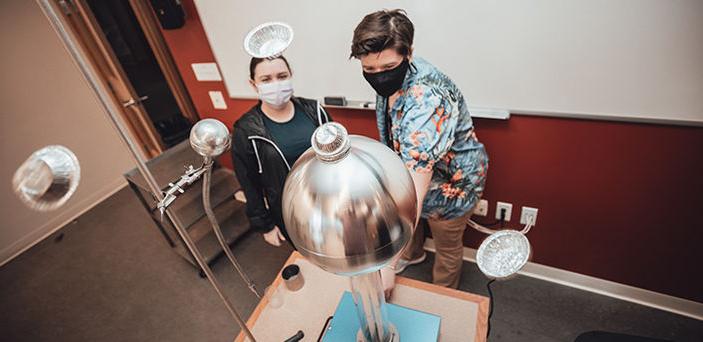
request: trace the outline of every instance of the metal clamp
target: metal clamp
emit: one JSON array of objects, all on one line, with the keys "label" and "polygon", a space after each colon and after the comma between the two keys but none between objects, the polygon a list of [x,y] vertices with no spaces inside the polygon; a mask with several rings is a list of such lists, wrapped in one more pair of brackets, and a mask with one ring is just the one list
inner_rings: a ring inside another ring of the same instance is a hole
[{"label": "metal clamp", "polygon": [[176,183],[169,183],[169,189],[163,193],[164,199],[158,202],[157,207],[159,209],[161,216],[161,221],[163,221],[163,216],[167,207],[175,201],[178,195],[185,192],[185,188],[200,179],[203,174],[211,165],[211,164],[203,164],[200,168],[196,169],[191,165],[186,168],[185,172]]}]

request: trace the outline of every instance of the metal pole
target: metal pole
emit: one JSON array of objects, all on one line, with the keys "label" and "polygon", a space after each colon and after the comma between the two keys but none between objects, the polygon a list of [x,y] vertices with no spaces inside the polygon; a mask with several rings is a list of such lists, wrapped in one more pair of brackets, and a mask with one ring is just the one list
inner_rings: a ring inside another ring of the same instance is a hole
[{"label": "metal pole", "polygon": [[254,283],[253,282],[244,271],[236,259],[225,240],[216,217],[212,209],[210,198],[210,193],[212,169],[213,162],[211,158],[206,157],[204,166],[206,170],[204,174],[202,191],[203,195],[203,206],[207,216],[212,226],[217,239],[221,247],[229,260],[241,277],[245,282],[250,290],[255,294],[258,299],[262,299],[260,295],[257,291]]},{"label": "metal pole", "polygon": [[[92,66],[88,61],[83,52],[77,45],[75,39],[67,29],[62,17],[56,11],[50,0],[36,0],[63,42],[89,84],[99,98],[100,102],[119,133],[122,140],[126,143],[136,162],[139,170],[154,195],[158,201],[163,200],[163,195],[155,179],[148,169],[138,147],[131,138],[127,132],[119,111],[113,103],[108,91],[103,85]],[[225,295],[218,281],[180,221],[170,210],[166,209],[167,216],[174,222],[174,226],[198,264],[202,269],[211,284],[231,315],[240,326],[242,330],[251,341],[256,341],[250,330]]]},{"label": "metal pole", "polygon": [[380,271],[376,271],[350,277],[352,293],[356,307],[357,315],[360,322],[360,329],[357,335],[357,341],[374,342],[384,342],[399,341],[399,336],[397,330],[389,321],[387,312],[386,303],[382,287]]}]

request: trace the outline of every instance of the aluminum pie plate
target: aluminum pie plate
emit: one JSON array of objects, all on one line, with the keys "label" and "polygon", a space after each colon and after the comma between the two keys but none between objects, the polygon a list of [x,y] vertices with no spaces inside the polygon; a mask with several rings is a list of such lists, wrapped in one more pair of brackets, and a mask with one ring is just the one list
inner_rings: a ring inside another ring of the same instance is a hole
[{"label": "aluminum pie plate", "polygon": [[18,168],[13,177],[13,190],[26,205],[35,210],[42,211],[47,211],[55,209],[66,203],[76,190],[80,180],[80,165],[74,153],[66,147],[58,145],[49,145],[35,152]]},{"label": "aluminum pie plate", "polygon": [[519,231],[511,230],[503,230],[492,234],[485,239],[481,244],[477,252],[476,259],[479,268],[487,277],[497,279],[506,278],[516,273],[526,264],[530,257],[531,253],[531,247],[526,236]]},{"label": "aluminum pie plate", "polygon": [[244,42],[244,47],[246,52],[253,57],[260,58],[270,58],[275,57],[283,53],[291,43],[293,39],[293,29],[287,24],[280,22],[268,22],[260,25],[250,31],[246,36]]}]

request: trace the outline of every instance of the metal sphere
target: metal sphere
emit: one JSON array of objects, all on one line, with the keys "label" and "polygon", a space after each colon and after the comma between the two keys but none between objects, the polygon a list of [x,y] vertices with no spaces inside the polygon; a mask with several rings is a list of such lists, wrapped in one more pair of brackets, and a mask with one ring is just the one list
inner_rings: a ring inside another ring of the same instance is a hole
[{"label": "metal sphere", "polygon": [[228,129],[223,123],[215,119],[203,119],[198,122],[192,127],[190,135],[190,143],[195,152],[203,156],[212,158],[218,156],[224,152],[230,147],[231,141],[231,137]]},{"label": "metal sphere", "polygon": [[348,135],[344,127],[337,123],[329,123],[320,127],[313,133],[312,147],[302,155],[292,168],[285,183],[282,201],[283,207],[283,217],[288,233],[299,252],[312,262],[332,273],[351,276],[375,271],[386,265],[399,254],[411,238],[415,226],[417,211],[417,201],[414,185],[409,173],[400,159],[392,150],[377,141],[362,136]]}]

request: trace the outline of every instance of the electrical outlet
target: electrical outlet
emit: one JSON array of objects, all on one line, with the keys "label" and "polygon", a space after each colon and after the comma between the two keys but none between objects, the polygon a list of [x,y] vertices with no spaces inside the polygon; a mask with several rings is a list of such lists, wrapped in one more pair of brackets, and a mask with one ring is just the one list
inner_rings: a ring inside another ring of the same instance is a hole
[{"label": "electrical outlet", "polygon": [[522,208],[521,214],[520,223],[527,225],[531,220],[532,226],[536,225],[536,221],[538,212],[537,208],[528,207],[524,206]]},{"label": "electrical outlet", "polygon": [[505,209],[505,217],[504,221],[506,222],[510,221],[512,210],[512,205],[511,203],[501,202],[497,202],[496,207],[496,211],[495,218],[499,220],[501,219],[501,209]]},{"label": "electrical outlet", "polygon": [[484,199],[481,199],[476,206],[475,211],[474,209],[473,215],[482,216],[487,216],[488,210],[488,201]]}]

